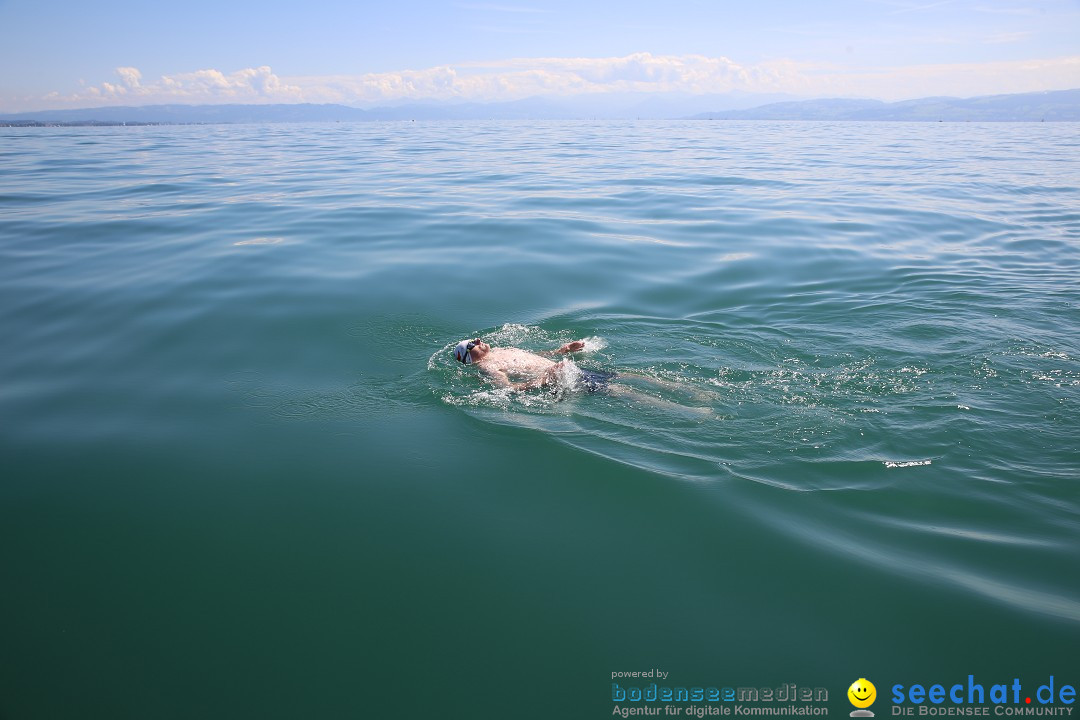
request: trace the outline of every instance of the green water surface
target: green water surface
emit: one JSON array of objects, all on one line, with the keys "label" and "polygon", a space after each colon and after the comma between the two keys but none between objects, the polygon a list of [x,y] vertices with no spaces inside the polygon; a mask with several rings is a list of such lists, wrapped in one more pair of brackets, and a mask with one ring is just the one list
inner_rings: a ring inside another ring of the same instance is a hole
[{"label": "green water surface", "polygon": [[[663,668],[674,685],[827,687],[829,716],[846,717],[848,684],[863,676],[878,685],[877,716],[888,715],[892,684],[980,682],[1080,683],[1080,443],[1080,146],[1076,124],[474,123],[4,129],[0,146],[0,718],[610,718],[612,672]],[[448,354],[460,338],[542,350],[587,337],[578,367],[643,375],[642,396],[498,392]]]}]

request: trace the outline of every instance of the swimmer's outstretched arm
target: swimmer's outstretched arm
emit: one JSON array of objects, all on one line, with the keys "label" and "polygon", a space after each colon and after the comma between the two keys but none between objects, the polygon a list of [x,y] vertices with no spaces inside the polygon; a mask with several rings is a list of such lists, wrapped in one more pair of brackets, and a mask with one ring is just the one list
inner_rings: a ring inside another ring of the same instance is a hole
[{"label": "swimmer's outstretched arm", "polygon": [[552,351],[547,351],[540,354],[566,354],[583,350],[585,346],[585,342],[580,340],[574,341],[565,344],[556,350]]}]

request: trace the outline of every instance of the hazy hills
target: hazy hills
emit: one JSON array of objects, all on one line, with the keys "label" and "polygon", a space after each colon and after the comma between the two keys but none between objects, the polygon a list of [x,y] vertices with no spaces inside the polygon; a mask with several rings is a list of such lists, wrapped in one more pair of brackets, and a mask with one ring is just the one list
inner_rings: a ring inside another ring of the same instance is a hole
[{"label": "hazy hills", "polygon": [[687,118],[713,120],[938,121],[1080,121],[1080,89],[1062,91],[961,98],[939,97],[888,103],[874,100],[824,99],[796,101],[784,97],[736,93],[709,96],[624,94],[583,96],[571,98],[536,98],[504,103],[419,103],[370,109],[328,104],[286,104],[160,105],[57,110],[0,115],[0,123],[11,125],[61,124],[99,124],[337,122],[432,120],[631,118],[662,119]]},{"label": "hazy hills", "polygon": [[834,99],[771,103],[750,109],[703,113],[694,116],[701,119],[762,120],[825,120],[872,121],[1080,121],[1080,89],[1062,91],[986,96],[965,99],[948,97],[927,98],[889,103],[873,100],[856,100]]},{"label": "hazy hills", "polygon": [[582,95],[569,98],[533,98],[510,102],[478,103],[419,102],[367,109],[331,104],[289,104],[267,105],[237,104],[209,105],[155,105],[136,107],[107,107],[67,110],[52,110],[0,115],[0,123],[100,123],[109,124],[132,123],[240,123],[263,122],[335,122],[425,120],[628,118],[663,119],[684,117],[709,111],[726,111],[752,108],[770,102],[790,100],[792,96],[732,92],[712,95],[621,93]]}]

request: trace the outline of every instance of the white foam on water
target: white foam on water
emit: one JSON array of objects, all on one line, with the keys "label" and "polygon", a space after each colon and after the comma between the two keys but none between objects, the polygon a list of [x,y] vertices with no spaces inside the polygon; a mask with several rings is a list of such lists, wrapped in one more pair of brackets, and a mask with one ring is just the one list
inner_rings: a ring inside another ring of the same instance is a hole
[{"label": "white foam on water", "polygon": [[257,238],[240,241],[233,243],[234,246],[261,245],[272,245],[279,244],[284,241],[284,237],[259,237]]},{"label": "white foam on water", "polygon": [[932,461],[928,459],[924,460],[904,461],[884,461],[885,468],[901,468],[918,466],[931,465]]},{"label": "white foam on water", "polygon": [[583,350],[585,352],[598,352],[608,347],[608,343],[603,337],[592,336],[594,337],[588,337],[583,339],[585,346]]}]

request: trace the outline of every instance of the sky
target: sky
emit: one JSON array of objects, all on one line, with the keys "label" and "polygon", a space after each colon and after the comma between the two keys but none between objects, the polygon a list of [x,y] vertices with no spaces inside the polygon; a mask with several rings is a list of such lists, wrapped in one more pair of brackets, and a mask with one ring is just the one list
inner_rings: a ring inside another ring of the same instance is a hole
[{"label": "sky", "polygon": [[381,2],[202,0],[168,3],[122,0],[70,1],[0,0],[0,112],[116,105],[309,102],[371,107],[417,101],[482,102],[611,93],[780,93],[808,97],[865,97],[889,101],[937,95],[970,96],[1080,88],[1080,0],[649,0],[495,0],[491,2]]}]

